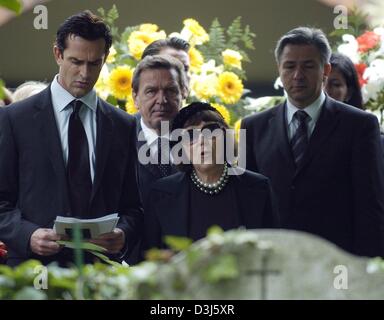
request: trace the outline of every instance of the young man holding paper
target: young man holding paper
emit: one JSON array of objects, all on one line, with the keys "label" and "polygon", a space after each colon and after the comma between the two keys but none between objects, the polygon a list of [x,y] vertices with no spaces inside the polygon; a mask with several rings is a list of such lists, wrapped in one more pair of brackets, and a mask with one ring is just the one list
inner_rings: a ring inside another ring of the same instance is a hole
[{"label": "young man holding paper", "polygon": [[53,52],[60,71],[49,87],[40,93],[0,111],[0,238],[9,248],[8,265],[14,266],[28,259],[37,259],[45,263],[56,261],[65,266],[74,260],[71,250],[58,245],[56,241],[63,238],[52,229],[56,216],[66,216],[84,219],[97,218],[113,213],[119,213],[119,222],[112,231],[90,241],[102,246],[115,258],[121,257],[134,247],[142,229],[142,209],[136,180],[135,119],[97,97],[93,88],[108,54],[112,39],[109,29],[101,19],[89,12],[85,11],[70,17],[59,27]]}]

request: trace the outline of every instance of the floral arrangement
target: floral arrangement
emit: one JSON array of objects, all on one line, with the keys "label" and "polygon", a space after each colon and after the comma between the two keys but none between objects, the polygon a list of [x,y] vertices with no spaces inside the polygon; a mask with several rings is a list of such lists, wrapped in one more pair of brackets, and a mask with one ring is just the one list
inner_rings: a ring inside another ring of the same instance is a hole
[{"label": "floral arrangement", "polygon": [[362,90],[363,101],[366,109],[373,111],[379,111],[381,121],[383,120],[384,100],[384,28],[379,27],[372,30],[368,30],[358,36],[355,36],[351,34],[344,34],[342,37],[343,43],[337,47],[337,51],[348,56],[355,65],[359,78],[360,85]]},{"label": "floral arrangement", "polygon": [[345,30],[336,30],[329,35],[336,38],[334,50],[349,57],[355,65],[357,71],[362,92],[364,106],[368,110],[374,113],[378,116],[381,123],[384,121],[383,115],[384,109],[384,27],[371,27],[368,23],[368,16],[362,12],[354,9],[348,17],[349,24],[349,28]]},{"label": "floral arrangement", "polygon": [[244,108],[248,103],[244,96],[249,90],[244,89],[243,81],[247,78],[243,69],[243,62],[251,62],[245,50],[254,49],[253,39],[256,35],[251,32],[248,25],[243,27],[241,23],[241,17],[236,18],[227,29],[223,28],[218,20],[214,19],[208,31],[195,20],[190,18],[184,20],[181,32],[167,33],[156,25],[151,23],[144,23],[137,26],[129,26],[120,34],[114,25],[114,21],[118,18],[118,12],[115,6],[106,13],[103,9],[99,9],[99,13],[110,26],[114,37],[114,42],[107,60],[96,85],[96,89],[101,97],[130,113],[137,112],[132,99],[131,84],[134,68],[138,63],[145,48],[154,41],[168,37],[179,37],[189,42],[191,46],[189,52],[190,64],[190,95],[186,103],[198,100],[209,102],[221,113],[228,123],[232,124],[248,112]]},{"label": "floral arrangement", "polygon": [[6,259],[7,255],[7,248],[4,243],[0,241],[0,262]]}]

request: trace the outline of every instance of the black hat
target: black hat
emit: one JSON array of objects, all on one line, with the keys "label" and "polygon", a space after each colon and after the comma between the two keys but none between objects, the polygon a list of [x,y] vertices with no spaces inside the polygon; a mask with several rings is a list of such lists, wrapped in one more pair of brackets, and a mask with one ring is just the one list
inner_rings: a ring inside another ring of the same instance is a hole
[{"label": "black hat", "polygon": [[174,118],[172,126],[172,131],[176,129],[180,129],[184,127],[185,123],[195,114],[204,111],[212,111],[217,113],[220,117],[224,119],[218,110],[213,107],[208,103],[200,102],[194,102],[189,105],[181,109],[175,118]]}]

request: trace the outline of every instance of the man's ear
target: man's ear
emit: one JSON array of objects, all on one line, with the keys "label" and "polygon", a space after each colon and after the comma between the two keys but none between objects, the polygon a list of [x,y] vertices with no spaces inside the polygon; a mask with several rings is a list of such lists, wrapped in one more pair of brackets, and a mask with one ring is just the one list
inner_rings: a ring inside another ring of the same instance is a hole
[{"label": "man's ear", "polygon": [[324,77],[326,77],[326,78],[330,75],[331,71],[332,68],[330,63],[326,63],[324,66]]},{"label": "man's ear", "polygon": [[138,100],[138,96],[136,92],[134,91],[132,91],[132,96],[134,103],[135,106],[137,110],[140,110],[139,102]]},{"label": "man's ear", "polygon": [[189,91],[190,92],[189,88],[184,87],[182,91],[182,99],[187,99],[189,95]]},{"label": "man's ear", "polygon": [[61,51],[57,45],[54,45],[53,48],[53,53],[57,64],[60,66],[63,59],[63,55]]}]

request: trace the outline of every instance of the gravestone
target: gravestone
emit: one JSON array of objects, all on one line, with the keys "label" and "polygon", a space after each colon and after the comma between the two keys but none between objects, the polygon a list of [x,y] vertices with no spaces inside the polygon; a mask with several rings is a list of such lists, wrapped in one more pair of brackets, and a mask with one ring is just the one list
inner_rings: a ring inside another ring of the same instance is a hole
[{"label": "gravestone", "polygon": [[[180,277],[188,277],[187,288],[184,297],[194,299],[384,299],[384,272],[368,273],[367,268],[370,259],[352,255],[342,250],[335,245],[319,237],[307,233],[285,230],[255,230],[247,233],[252,233],[256,238],[259,246],[241,251],[236,258],[239,271],[239,276],[234,279],[220,281],[214,284],[207,283],[194,274],[183,274],[183,270],[178,270]],[[208,249],[207,240],[204,239],[194,244],[202,251]],[[186,265],[182,254],[174,258],[173,264]],[[176,299],[183,297],[169,296]]]}]

